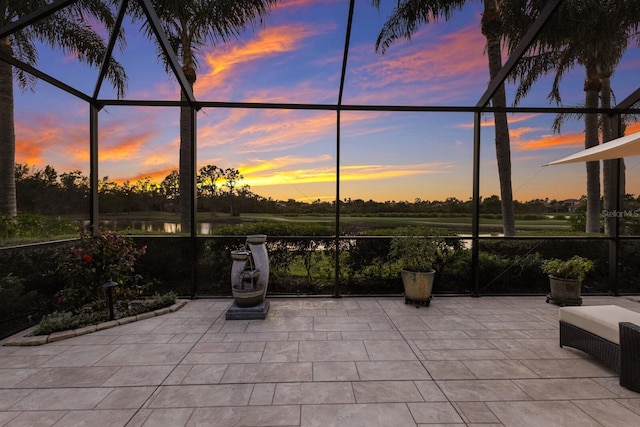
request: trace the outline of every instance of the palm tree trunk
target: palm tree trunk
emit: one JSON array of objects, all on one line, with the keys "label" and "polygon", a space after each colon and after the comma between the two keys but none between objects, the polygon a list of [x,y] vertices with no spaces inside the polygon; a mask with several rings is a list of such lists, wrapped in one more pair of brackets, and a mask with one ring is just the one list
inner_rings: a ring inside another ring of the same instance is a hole
[{"label": "palm tree trunk", "polygon": [[[191,231],[191,196],[193,189],[192,183],[196,165],[192,163],[191,155],[194,138],[192,127],[194,110],[190,106],[180,108],[180,128],[179,191],[179,200],[181,229],[182,233]],[[190,51],[187,48],[183,54],[183,71],[192,90],[196,80],[196,76],[195,65]],[[181,90],[181,101],[186,102],[187,98]]]},{"label": "palm tree trunk", "polygon": [[[600,165],[599,161],[586,162],[587,182],[587,194],[586,233],[600,233]],[[595,66],[590,61],[586,65],[586,78],[584,86],[585,94],[585,109],[598,107],[601,84],[598,78]],[[589,148],[599,144],[598,129],[598,114],[585,114],[585,148]]]},{"label": "palm tree trunk", "polygon": [[[507,115],[503,112],[494,112],[495,146],[501,197],[501,208],[504,236],[515,236],[515,222],[511,178],[510,141]],[[501,50],[500,42],[502,31],[501,18],[498,3],[494,0],[484,0],[484,11],[481,23],[483,33],[487,40],[487,50],[491,80],[495,77],[502,67]],[[500,86],[492,98],[492,106],[497,107],[506,107],[506,98],[504,84]]]},{"label": "palm tree trunk", "polygon": [[[13,79],[12,66],[4,61],[0,61],[0,216],[6,216],[13,217],[17,216],[17,207],[15,177],[15,139],[14,116]],[[4,52],[12,56],[12,50],[9,44],[9,39],[5,38],[0,41],[0,48]]]},{"label": "palm tree trunk", "polygon": [[[604,160],[603,165],[603,210],[610,212],[615,210],[615,178],[614,174],[615,160]],[[601,82],[601,108],[610,108],[610,94],[611,96],[610,80],[608,76],[601,76],[600,80]],[[612,126],[612,118],[604,113],[601,117],[602,127],[602,141],[604,143],[613,139]],[[604,215],[604,231],[607,235],[614,229],[615,223],[615,218],[610,215]]]},{"label": "palm tree trunk", "polygon": [[[612,212],[616,210],[616,189],[617,173],[624,171],[624,159],[620,159],[620,171],[618,172],[616,166],[617,160],[607,160],[603,161],[603,184],[604,206],[605,211]],[[601,90],[601,108],[610,108],[611,104],[611,98],[610,73],[604,73],[600,79],[602,85]],[[603,143],[610,141],[615,138],[612,124],[613,120],[611,116],[603,114],[601,118],[602,124]],[[604,228],[605,234],[609,235],[614,230],[615,224],[615,217],[612,215],[604,215]],[[623,178],[621,177],[618,193],[619,197],[623,197],[625,193],[623,182]]]},{"label": "palm tree trunk", "polygon": [[[180,138],[179,161],[179,201],[181,229],[182,232],[189,232],[191,228],[191,203],[192,179],[191,148],[193,139],[192,130],[192,107],[180,107]],[[187,99],[183,93],[180,101],[186,101]]]}]

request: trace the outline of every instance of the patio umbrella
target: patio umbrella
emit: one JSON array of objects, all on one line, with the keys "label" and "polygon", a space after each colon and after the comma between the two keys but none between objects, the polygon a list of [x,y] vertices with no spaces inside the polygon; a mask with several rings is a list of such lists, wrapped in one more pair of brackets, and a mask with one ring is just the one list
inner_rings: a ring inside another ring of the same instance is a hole
[{"label": "patio umbrella", "polygon": [[542,166],[592,161],[615,159],[633,156],[640,155],[640,131],[633,134],[621,137],[599,145],[589,148],[553,161],[542,164]]}]

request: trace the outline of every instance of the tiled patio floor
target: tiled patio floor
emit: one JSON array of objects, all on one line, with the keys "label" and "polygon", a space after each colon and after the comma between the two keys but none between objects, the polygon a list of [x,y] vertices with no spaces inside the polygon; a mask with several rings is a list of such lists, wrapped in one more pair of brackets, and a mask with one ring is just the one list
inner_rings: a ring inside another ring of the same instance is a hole
[{"label": "tiled patio floor", "polygon": [[[197,300],[172,313],[70,339],[33,347],[0,347],[0,426],[197,426],[431,426],[435,425],[574,426],[640,426],[640,395],[619,386],[617,376],[581,352],[558,346],[558,306],[545,303],[545,297],[434,297],[430,306],[418,309],[397,298],[271,299],[271,309],[266,320],[224,320],[229,300]],[[584,305],[617,304],[640,312],[640,304],[624,297],[584,297]]]}]

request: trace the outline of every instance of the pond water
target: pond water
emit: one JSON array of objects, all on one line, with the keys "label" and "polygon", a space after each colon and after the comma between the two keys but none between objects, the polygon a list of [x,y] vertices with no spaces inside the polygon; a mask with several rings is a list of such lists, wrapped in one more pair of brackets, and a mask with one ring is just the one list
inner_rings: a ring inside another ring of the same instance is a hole
[{"label": "pond water", "polygon": [[[121,220],[103,220],[99,221],[99,227],[113,231],[138,230],[153,233],[181,233],[181,224],[176,222],[144,220],[131,220],[123,219]],[[197,229],[198,234],[210,234],[214,227],[214,224],[209,222],[199,222]]]}]

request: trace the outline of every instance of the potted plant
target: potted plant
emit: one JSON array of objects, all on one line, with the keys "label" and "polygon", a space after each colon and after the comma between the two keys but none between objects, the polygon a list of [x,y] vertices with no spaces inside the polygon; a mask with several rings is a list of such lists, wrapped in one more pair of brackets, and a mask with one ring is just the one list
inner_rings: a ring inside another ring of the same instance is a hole
[{"label": "potted plant", "polygon": [[440,259],[442,250],[447,246],[443,238],[433,234],[432,230],[426,227],[403,227],[396,230],[397,234],[391,239],[390,254],[391,258],[399,262],[404,289],[405,304],[413,303],[418,307],[422,305],[428,306],[432,297],[431,295],[435,276],[435,264]]},{"label": "potted plant", "polygon": [[541,268],[544,273],[549,275],[550,283],[550,293],[547,297],[546,302],[552,301],[561,305],[582,305],[582,300],[580,296],[581,292],[581,286],[586,276],[594,267],[593,261],[576,255],[567,260],[557,259],[550,259],[543,261]]}]

